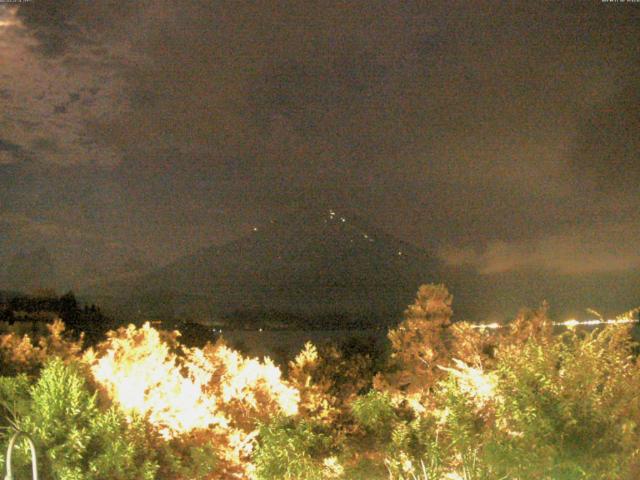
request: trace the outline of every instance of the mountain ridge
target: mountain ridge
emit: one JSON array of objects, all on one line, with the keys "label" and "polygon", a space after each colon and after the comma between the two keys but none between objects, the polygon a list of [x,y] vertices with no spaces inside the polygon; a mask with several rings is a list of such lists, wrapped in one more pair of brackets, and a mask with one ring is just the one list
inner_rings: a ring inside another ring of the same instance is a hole
[{"label": "mountain ridge", "polygon": [[[186,298],[199,296],[211,302],[209,313],[223,314],[232,311],[286,311],[292,314],[329,315],[333,314],[366,315],[398,314],[411,299],[420,283],[438,280],[435,274],[442,266],[438,260],[420,249],[372,225],[353,213],[332,209],[317,211],[302,210],[255,227],[250,234],[223,245],[211,245],[142,276],[101,286],[102,295],[123,298],[163,295]],[[185,315],[189,308],[177,309]]]}]

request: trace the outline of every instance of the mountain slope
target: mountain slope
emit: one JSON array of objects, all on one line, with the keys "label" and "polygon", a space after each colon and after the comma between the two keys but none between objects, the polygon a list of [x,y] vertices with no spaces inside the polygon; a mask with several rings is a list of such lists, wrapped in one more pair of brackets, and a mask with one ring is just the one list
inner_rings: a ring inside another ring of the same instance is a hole
[{"label": "mountain slope", "polygon": [[[222,246],[212,246],[144,275],[133,276],[108,284],[101,284],[81,296],[96,303],[115,318],[123,320],[150,319],[205,321],[224,320],[249,325],[263,320],[272,325],[305,325],[317,328],[340,326],[354,319],[354,324],[376,324],[397,321],[408,304],[412,302],[419,284],[428,282],[445,283],[454,296],[454,318],[458,320],[487,321],[503,321],[513,318],[521,307],[537,307],[544,299],[550,302],[552,315],[559,319],[584,316],[586,307],[594,307],[609,316],[639,306],[640,269],[604,274],[567,275],[543,270],[526,269],[482,276],[472,267],[444,265],[423,251],[372,226],[355,215],[333,210],[303,210],[298,213],[266,224],[249,235]],[[616,285],[615,289],[602,289],[603,285]]]},{"label": "mountain slope", "polygon": [[237,311],[278,311],[305,315],[346,314],[359,316],[397,314],[411,301],[419,284],[437,280],[435,273],[439,268],[439,262],[419,249],[375,228],[356,216],[332,210],[304,211],[256,229],[251,235],[225,245],[206,248],[195,255],[183,258],[163,268],[132,280],[115,283],[103,288],[100,294],[139,306],[154,299],[170,303],[171,315],[189,315],[189,309],[199,303],[212,315]]}]

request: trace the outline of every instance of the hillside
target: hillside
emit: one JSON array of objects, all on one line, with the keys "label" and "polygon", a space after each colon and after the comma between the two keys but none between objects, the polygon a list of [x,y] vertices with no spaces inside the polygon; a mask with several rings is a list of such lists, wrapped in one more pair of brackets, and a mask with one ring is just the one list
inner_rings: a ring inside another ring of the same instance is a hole
[{"label": "hillside", "polygon": [[[273,327],[331,328],[368,326],[395,323],[421,283],[446,283],[456,300],[455,320],[502,321],[513,318],[522,306],[536,307],[545,299],[551,304],[551,314],[557,318],[582,317],[589,306],[611,316],[637,306],[640,270],[613,272],[604,276],[595,274],[569,275],[544,270],[524,269],[501,273],[481,275],[472,267],[444,265],[438,258],[381,230],[354,214],[326,209],[304,209],[295,214],[257,226],[251,234],[221,246],[212,246],[143,275],[132,275],[120,280],[98,284],[80,296],[100,305],[113,317],[128,321],[151,319],[191,321],[252,328],[260,326]],[[603,281],[618,287],[608,290],[601,287]]]},{"label": "hillside", "polygon": [[256,228],[250,235],[225,245],[206,248],[194,255],[182,258],[162,268],[136,278],[109,284],[93,290],[89,295],[101,297],[101,304],[116,306],[130,315],[137,312],[158,317],[177,317],[195,320],[210,320],[223,316],[271,313],[277,323],[282,316],[322,317],[341,316],[364,318],[378,318],[388,315],[397,316],[412,298],[419,283],[438,280],[436,273],[441,267],[438,261],[421,250],[374,227],[355,215],[333,210],[305,210]]}]

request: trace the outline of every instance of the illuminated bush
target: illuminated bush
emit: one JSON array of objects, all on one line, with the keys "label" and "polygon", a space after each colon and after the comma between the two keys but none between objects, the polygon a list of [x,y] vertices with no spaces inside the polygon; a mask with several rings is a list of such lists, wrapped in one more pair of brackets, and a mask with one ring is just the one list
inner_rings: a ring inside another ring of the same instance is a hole
[{"label": "illuminated bush", "polygon": [[82,336],[79,341],[71,339],[65,331],[65,324],[59,319],[46,326],[46,331],[39,335],[35,344],[33,338],[25,332],[21,332],[18,324],[14,325],[9,332],[0,335],[0,371],[5,375],[14,375],[20,373],[36,374],[46,361],[54,357],[59,357],[66,360],[77,359],[82,347]]},{"label": "illuminated bush", "polygon": [[220,342],[200,349],[180,346],[177,333],[158,332],[147,324],[140,328],[130,326],[108,334],[108,339],[85,355],[85,359],[98,383],[108,396],[127,412],[146,417],[168,441],[185,443],[191,447],[216,450],[219,461],[217,474],[249,475],[252,470],[250,458],[258,423],[280,415],[292,415],[298,412],[299,392],[282,381],[280,371],[269,359],[262,362],[255,359],[245,358]]},{"label": "illuminated bush", "polygon": [[421,400],[444,375],[438,366],[450,364],[451,329],[452,297],[444,285],[421,285],[415,300],[404,313],[404,319],[395,329],[391,329],[388,334],[392,351],[390,361],[385,371],[377,376],[374,383],[377,389],[387,391],[401,397],[410,397],[415,401]]},{"label": "illuminated bush", "polygon": [[[273,363],[244,357],[221,342],[201,348],[187,348],[180,344],[178,334],[130,326],[110,333],[104,342],[80,356],[80,345],[65,338],[62,324],[53,325],[48,336],[37,340],[13,334],[1,337],[0,352],[4,377],[0,377],[0,426],[9,428],[11,420],[34,437],[39,449],[44,480],[160,479],[167,480],[285,479],[396,480],[492,480],[496,479],[543,480],[636,480],[640,475],[640,367],[628,325],[612,325],[590,332],[570,331],[555,335],[545,307],[533,311],[523,310],[513,322],[494,331],[463,323],[451,324],[451,297],[443,286],[421,287],[415,303],[408,309],[403,322],[389,333],[392,355],[370,390],[373,364],[366,355],[347,356],[332,346],[317,348],[310,344],[290,363],[287,381]],[[16,475],[29,476],[24,446],[20,446],[16,458]],[[11,430],[0,432],[4,446]]]},{"label": "illuminated bush", "polygon": [[357,399],[353,404],[352,408],[354,417],[358,423],[364,427],[368,432],[383,440],[388,440],[395,426],[399,420],[391,400],[388,395],[376,391],[372,391],[367,394]]},{"label": "illuminated bush", "polygon": [[308,341],[301,351],[289,365],[288,380],[300,393],[300,402],[299,406],[300,414],[310,420],[317,421],[337,428],[343,428],[350,410],[349,406],[357,397],[359,392],[371,384],[373,375],[372,368],[372,360],[368,355],[356,354],[348,357],[339,349],[331,344],[318,348]]},{"label": "illuminated bush", "polygon": [[464,478],[581,479],[637,479],[640,448],[640,400],[637,394],[640,388],[640,374],[627,327],[615,325],[588,334],[568,333],[560,336],[532,335],[528,341],[506,336],[496,350],[495,368],[486,371],[460,362],[446,370],[449,376],[438,383],[429,398],[429,408],[415,419],[396,429],[394,435],[403,434],[407,441],[395,441],[394,451],[403,453],[387,458],[399,477],[419,470],[421,464],[431,464],[434,458],[440,461],[440,472],[454,472]]},{"label": "illuminated bush", "polygon": [[499,470],[514,476],[562,478],[592,478],[627,479],[635,478],[640,445],[640,396],[640,370],[632,352],[629,327],[613,325],[582,336],[572,332],[554,338],[552,342],[537,340],[528,342],[522,346],[508,346],[498,351],[496,417],[494,434],[489,445],[492,451],[489,459]]}]

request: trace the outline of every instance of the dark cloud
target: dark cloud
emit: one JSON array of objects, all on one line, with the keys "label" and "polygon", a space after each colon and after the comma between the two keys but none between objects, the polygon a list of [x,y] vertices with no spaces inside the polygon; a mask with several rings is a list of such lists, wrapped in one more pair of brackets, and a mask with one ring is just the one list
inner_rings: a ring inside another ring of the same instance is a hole
[{"label": "dark cloud", "polygon": [[610,99],[594,108],[584,120],[580,128],[572,160],[572,165],[576,174],[587,176],[599,192],[626,191],[637,195],[640,190],[640,90],[637,79],[640,78],[640,67],[634,72],[635,83],[629,85],[612,95]]},{"label": "dark cloud", "polygon": [[122,2],[111,0],[105,0],[101,2],[86,2],[79,0],[42,0],[35,5],[28,2],[20,4],[18,11],[18,16],[22,22],[38,40],[37,50],[44,55],[55,57],[64,55],[79,46],[93,48],[99,45],[115,31],[119,30],[120,23],[132,13],[136,11],[137,2]]},{"label": "dark cloud", "polygon": [[[21,151],[32,149],[57,172],[46,196],[34,192],[43,186],[34,180],[30,214],[42,211],[46,203],[66,213],[75,205],[77,223],[99,231],[105,224],[159,255],[188,251],[212,241],[222,242],[245,231],[251,225],[297,204],[342,205],[356,211],[414,243],[428,247],[480,252],[479,269],[492,258],[510,258],[500,265],[559,264],[569,242],[591,227],[619,233],[639,226],[637,187],[640,177],[638,117],[640,9],[636,5],[554,2],[509,4],[492,2],[424,3],[397,0],[374,2],[146,2],[42,0],[21,6],[19,17],[36,42],[32,71],[57,73],[41,100],[22,91],[35,115],[14,116],[26,122],[48,116],[47,134],[16,131],[5,139]],[[608,248],[602,239],[592,239],[593,255]],[[16,97],[15,88],[0,84],[6,95]],[[609,256],[593,263],[601,269]],[[624,256],[635,247],[625,242]],[[536,261],[524,253],[533,247]]]}]

